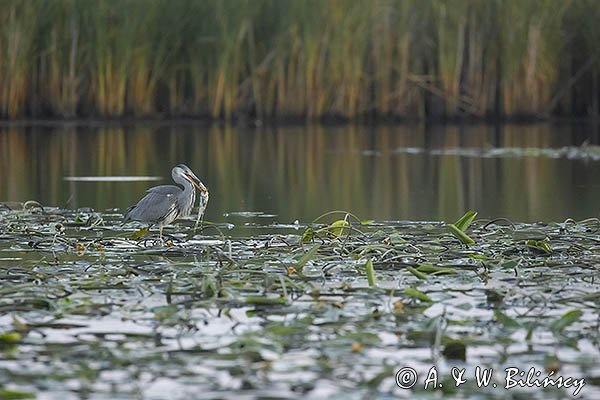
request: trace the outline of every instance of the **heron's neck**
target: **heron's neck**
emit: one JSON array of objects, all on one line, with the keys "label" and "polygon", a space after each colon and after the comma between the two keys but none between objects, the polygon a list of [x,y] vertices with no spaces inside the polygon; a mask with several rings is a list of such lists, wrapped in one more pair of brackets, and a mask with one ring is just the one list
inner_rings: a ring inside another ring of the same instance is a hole
[{"label": "heron's neck", "polygon": [[191,183],[186,179],[178,176],[173,179],[179,184],[183,186],[184,190],[183,189],[184,197],[187,198],[191,199],[192,207],[195,201],[195,188],[192,183]]},{"label": "heron's neck", "polygon": [[188,181],[184,179],[180,184],[182,184],[184,188],[184,192],[187,194],[191,193],[195,193],[195,187]]}]

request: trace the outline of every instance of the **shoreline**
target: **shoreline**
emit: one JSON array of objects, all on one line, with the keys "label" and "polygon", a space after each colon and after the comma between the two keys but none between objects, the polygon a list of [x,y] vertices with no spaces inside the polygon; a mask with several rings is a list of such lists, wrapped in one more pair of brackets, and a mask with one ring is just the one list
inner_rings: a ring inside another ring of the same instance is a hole
[{"label": "shoreline", "polygon": [[74,126],[78,127],[144,125],[163,125],[167,126],[178,125],[209,126],[219,125],[224,126],[238,126],[258,128],[262,126],[279,127],[295,127],[319,125],[324,126],[376,126],[419,125],[449,126],[458,125],[492,125],[496,126],[511,125],[532,125],[547,124],[551,125],[572,124],[600,124],[600,117],[556,117],[542,118],[534,116],[503,118],[478,118],[474,117],[434,118],[409,118],[403,117],[377,118],[359,118],[349,119],[327,116],[322,118],[312,119],[297,117],[275,118],[234,118],[230,119],[205,117],[162,117],[142,117],[100,118],[95,117],[66,119],[62,118],[40,118],[0,119],[0,127],[25,127],[42,126],[51,127]]}]

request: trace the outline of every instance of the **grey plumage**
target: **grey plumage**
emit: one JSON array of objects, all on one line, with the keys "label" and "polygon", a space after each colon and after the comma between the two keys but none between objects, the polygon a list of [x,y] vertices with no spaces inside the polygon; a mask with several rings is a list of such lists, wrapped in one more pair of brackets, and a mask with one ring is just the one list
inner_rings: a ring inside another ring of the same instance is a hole
[{"label": "grey plumage", "polygon": [[200,211],[202,214],[208,200],[208,191],[203,184],[187,166],[180,164],[173,168],[172,173],[173,180],[183,186],[183,191],[180,187],[171,185],[164,185],[153,187],[147,190],[147,194],[135,205],[129,208],[125,214],[124,223],[133,220],[152,225],[159,224],[161,239],[163,226],[167,225],[179,218],[187,216],[191,213],[196,197],[196,187],[201,191]]}]

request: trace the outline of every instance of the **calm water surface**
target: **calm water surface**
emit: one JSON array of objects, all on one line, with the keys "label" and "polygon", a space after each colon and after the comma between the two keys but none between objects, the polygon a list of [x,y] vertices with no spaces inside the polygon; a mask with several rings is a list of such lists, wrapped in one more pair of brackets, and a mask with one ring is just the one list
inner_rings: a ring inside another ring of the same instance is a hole
[{"label": "calm water surface", "polygon": [[[259,211],[277,215],[278,222],[309,221],[330,210],[348,210],[365,219],[388,220],[453,220],[470,208],[478,210],[482,217],[504,217],[522,221],[578,219],[598,216],[600,193],[600,161],[530,153],[499,156],[489,150],[550,149],[600,143],[600,128],[591,125],[463,126],[430,126],[332,127],[326,126],[241,128],[179,124],[144,124],[129,126],[13,126],[0,128],[0,202],[36,200],[46,205],[71,208],[91,207],[100,211],[111,208],[123,209],[134,203],[149,186],[171,183],[170,169],[179,162],[187,163],[202,179],[212,194],[206,219],[221,222],[227,213],[239,211]],[[165,177],[159,182],[75,182],[64,179],[69,176],[128,176],[132,175]]]}]

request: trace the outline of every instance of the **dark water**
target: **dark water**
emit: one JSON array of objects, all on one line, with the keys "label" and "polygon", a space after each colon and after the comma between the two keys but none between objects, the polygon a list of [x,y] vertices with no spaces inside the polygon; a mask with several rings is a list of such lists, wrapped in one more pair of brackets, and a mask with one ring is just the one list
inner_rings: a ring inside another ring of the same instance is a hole
[{"label": "dark water", "polygon": [[[181,124],[145,124],[130,126],[59,126],[1,127],[0,133],[0,202],[36,200],[46,205],[74,208],[91,207],[101,211],[110,208],[124,208],[134,203],[149,186],[171,183],[170,168],[179,163],[187,163],[205,183],[211,194],[206,219],[213,221],[224,220],[224,213],[239,211],[259,211],[276,214],[279,222],[309,221],[330,210],[348,210],[363,219],[390,220],[453,220],[470,208],[478,210],[481,217],[503,217],[523,221],[578,219],[597,216],[600,210],[600,160],[583,157],[568,157],[563,154],[547,154],[539,150],[600,143],[599,127],[594,125],[462,126],[435,126],[331,127],[327,126],[239,128]],[[73,182],[63,179],[68,176],[92,176],[96,175],[158,175],[166,179],[155,182]]]}]

